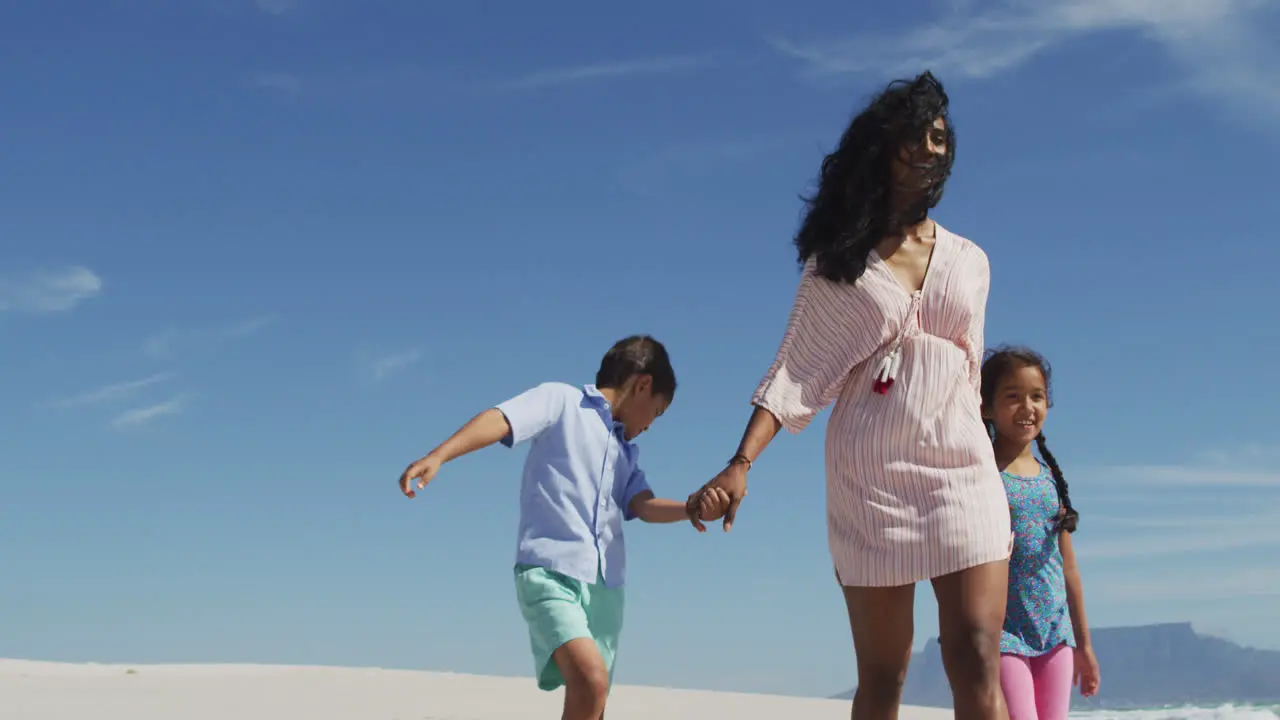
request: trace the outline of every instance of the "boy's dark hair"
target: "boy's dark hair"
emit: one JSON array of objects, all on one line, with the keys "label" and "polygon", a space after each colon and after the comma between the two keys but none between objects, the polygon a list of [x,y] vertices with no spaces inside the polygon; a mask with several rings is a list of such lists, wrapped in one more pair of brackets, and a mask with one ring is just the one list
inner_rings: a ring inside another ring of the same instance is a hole
[{"label": "boy's dark hair", "polygon": [[[981,369],[981,397],[983,406],[989,408],[993,406],[995,393],[1000,379],[1009,373],[1024,367],[1033,367],[1039,370],[1045,382],[1047,407],[1052,407],[1051,367],[1046,358],[1029,348],[1007,346],[988,352]],[[1062,471],[1054,455],[1049,451],[1045,437],[1042,432],[1036,438],[1037,449],[1054,479],[1062,511],[1058,521],[1058,529],[1073,533],[1077,530],[1079,515],[1071,503],[1068,486]],[[993,441],[995,432],[993,422],[984,420]]]},{"label": "boy's dark hair", "polygon": [[648,335],[634,335],[616,342],[603,357],[594,382],[598,388],[620,389],[631,377],[638,375],[652,376],[653,392],[670,400],[674,399],[677,382],[666,348],[660,342]]}]

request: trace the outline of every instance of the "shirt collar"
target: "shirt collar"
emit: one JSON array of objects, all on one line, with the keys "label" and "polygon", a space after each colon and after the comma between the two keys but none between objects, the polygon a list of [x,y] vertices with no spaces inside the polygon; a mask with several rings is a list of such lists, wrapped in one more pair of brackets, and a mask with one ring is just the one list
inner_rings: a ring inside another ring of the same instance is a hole
[{"label": "shirt collar", "polygon": [[614,418],[612,412],[612,407],[610,403],[594,384],[588,384],[583,386],[583,391],[587,401],[593,405],[601,414],[602,418],[611,423],[613,430],[619,430],[623,428],[623,424]]},{"label": "shirt collar", "polygon": [[611,408],[610,403],[594,384],[588,384],[581,387],[585,394],[592,402],[595,405],[602,408]]}]

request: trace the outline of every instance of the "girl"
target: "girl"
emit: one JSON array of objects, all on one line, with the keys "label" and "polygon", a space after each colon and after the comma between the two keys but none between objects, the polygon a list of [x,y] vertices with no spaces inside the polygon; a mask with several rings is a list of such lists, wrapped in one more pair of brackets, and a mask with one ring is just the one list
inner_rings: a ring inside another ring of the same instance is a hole
[{"label": "girl", "polygon": [[[1085,697],[1095,694],[1099,684],[1099,667],[1091,645],[1084,607],[1082,587],[1071,540],[1080,516],[1072,506],[1062,471],[1047,445],[1042,430],[1050,402],[1051,365],[1040,354],[1025,348],[1003,348],[989,354],[981,369],[982,415],[993,438],[995,455],[1006,489],[1015,537],[1010,563],[1006,617],[1001,642],[1001,683],[1011,720],[1067,720],[1071,686],[1076,683]],[[1030,445],[1034,442],[1043,461],[1036,458]]]}]

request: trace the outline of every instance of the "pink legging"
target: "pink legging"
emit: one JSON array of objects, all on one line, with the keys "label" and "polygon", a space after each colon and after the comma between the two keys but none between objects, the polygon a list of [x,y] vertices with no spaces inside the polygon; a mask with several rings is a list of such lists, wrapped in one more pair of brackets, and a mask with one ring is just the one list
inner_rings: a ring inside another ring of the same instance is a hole
[{"label": "pink legging", "polygon": [[1065,643],[1038,657],[1027,657],[1002,653],[1000,669],[1001,684],[1011,720],[1067,720],[1069,710],[1073,676],[1073,651]]}]

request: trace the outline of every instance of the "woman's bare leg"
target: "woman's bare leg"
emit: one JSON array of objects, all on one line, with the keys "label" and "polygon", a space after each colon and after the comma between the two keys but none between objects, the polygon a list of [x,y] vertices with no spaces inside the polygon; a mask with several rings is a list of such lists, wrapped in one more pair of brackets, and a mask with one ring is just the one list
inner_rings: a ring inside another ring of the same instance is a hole
[{"label": "woman's bare leg", "polygon": [[853,720],[897,720],[900,703],[913,644],[914,585],[893,587],[843,587],[856,655],[858,680],[852,710]]},{"label": "woman's bare leg", "polygon": [[939,610],[940,640],[943,663],[951,686],[956,720],[1009,720],[1000,685],[1000,639],[1005,616],[1008,587],[1008,562],[1003,560],[982,565],[933,579],[933,585]]}]

